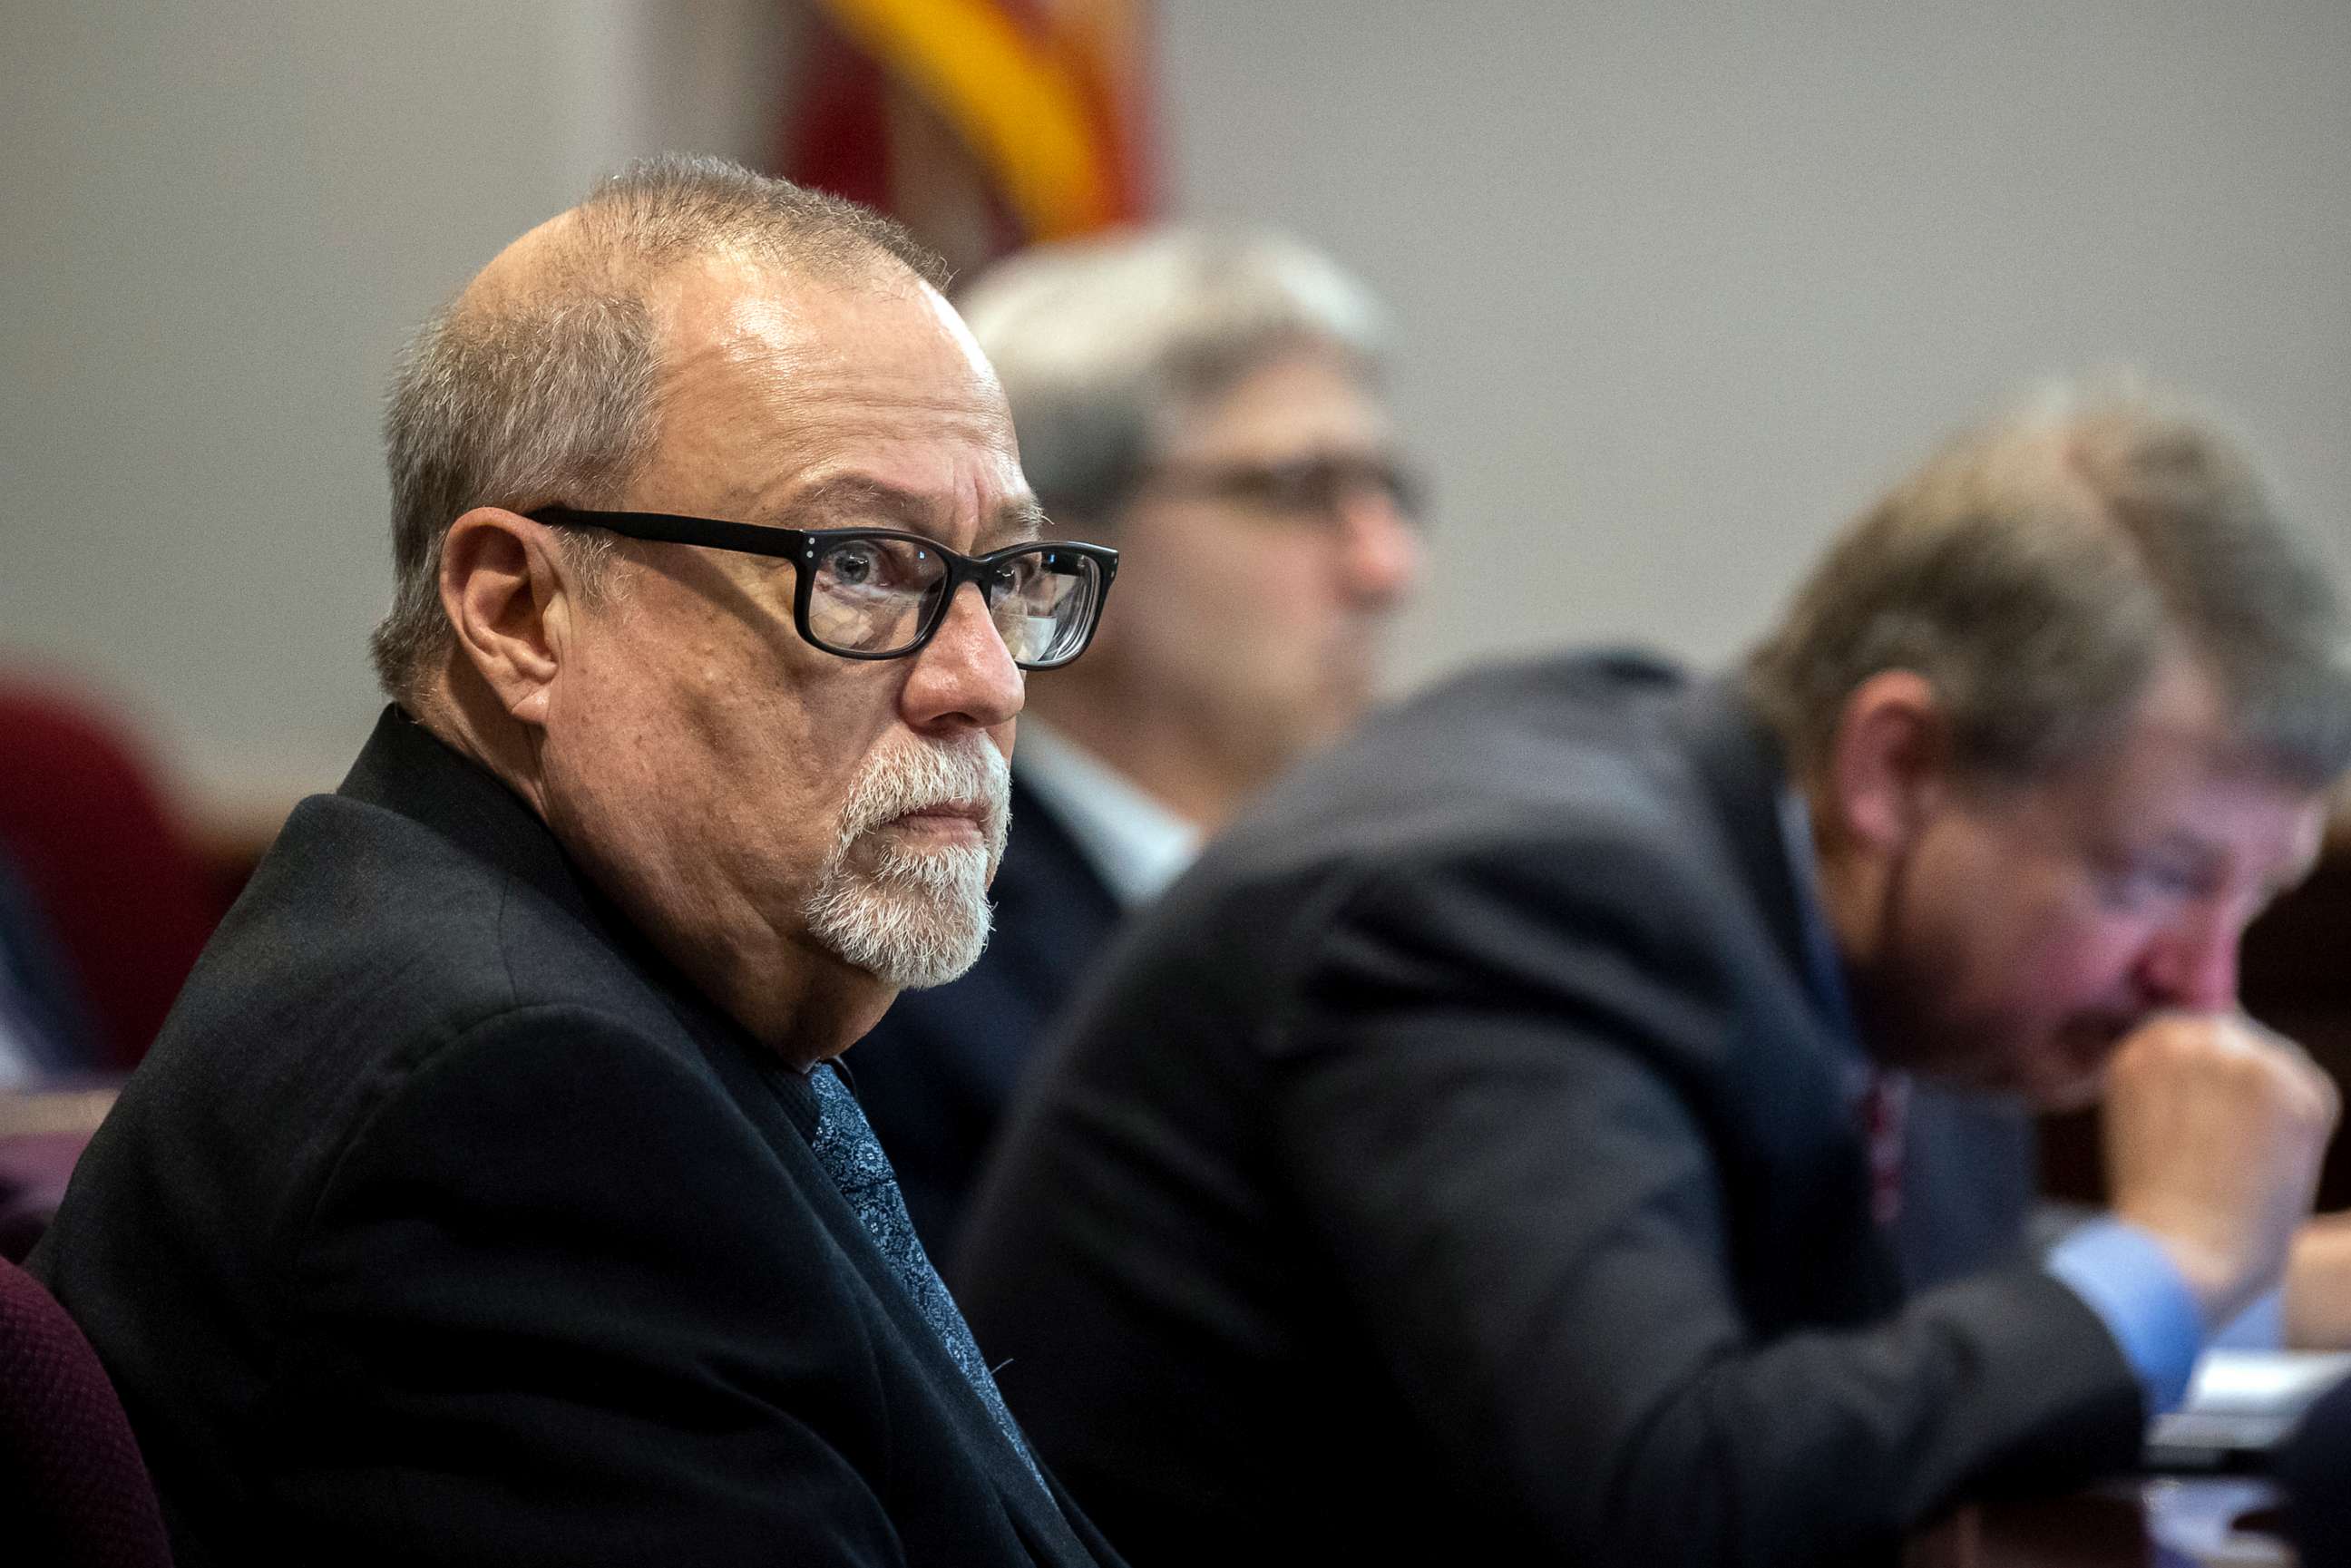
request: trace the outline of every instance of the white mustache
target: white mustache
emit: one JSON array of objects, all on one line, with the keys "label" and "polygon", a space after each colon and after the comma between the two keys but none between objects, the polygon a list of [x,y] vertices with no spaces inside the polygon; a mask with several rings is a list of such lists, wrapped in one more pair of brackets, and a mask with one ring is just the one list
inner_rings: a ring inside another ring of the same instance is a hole
[{"label": "white mustache", "polygon": [[974,735],[965,741],[947,743],[918,741],[874,755],[852,784],[842,810],[837,852],[844,854],[855,841],[874,829],[910,813],[940,809],[977,809],[991,870],[1000,858],[1008,831],[1010,774],[1003,753],[984,738]]}]

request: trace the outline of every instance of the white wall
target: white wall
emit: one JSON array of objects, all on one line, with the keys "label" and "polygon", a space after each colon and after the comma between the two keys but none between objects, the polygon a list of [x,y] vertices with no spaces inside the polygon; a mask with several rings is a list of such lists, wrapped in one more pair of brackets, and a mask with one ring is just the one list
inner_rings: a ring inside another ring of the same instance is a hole
[{"label": "white wall", "polygon": [[0,660],[84,674],[123,699],[213,810],[265,809],[339,779],[379,706],[362,643],[389,596],[386,491],[376,434],[381,395],[404,333],[517,232],[575,201],[599,169],[674,141],[755,152],[765,141],[758,51],[777,29],[765,0],[407,0],[379,5],[347,0],[11,0],[0,28]]},{"label": "white wall", "polygon": [[[1415,678],[1480,652],[1629,635],[1713,660],[1751,637],[1823,535],[1944,428],[2034,371],[2136,361],[2238,411],[2312,518],[2341,537],[2351,508],[2351,7],[2339,0],[1987,0],[1968,6],[1162,0],[1171,193],[1186,210],[1282,222],[1349,259],[1391,298],[1405,333],[1398,401],[1441,486],[1433,583],[1406,628],[1400,673]],[[79,668],[131,700],[214,805],[276,800],[339,778],[376,706],[360,644],[388,592],[377,401],[402,333],[510,236],[575,198],[594,169],[668,144],[758,153],[789,29],[769,0],[13,0],[0,29],[0,655]]]},{"label": "white wall", "polygon": [[2047,370],[2132,361],[2236,413],[2315,527],[2351,538],[2351,12],[2342,0],[1991,0],[1962,5],[1857,1],[1704,5],[1359,0],[1347,5],[1179,0],[1165,8],[1179,191],[1189,206],[1286,222],[1353,262],[1392,299],[1407,340],[1399,400],[1441,483],[1436,574],[1401,651],[1408,677],[1489,651],[1578,638],[1634,637],[1714,661],[1750,641],[1823,537],[1947,428]]}]

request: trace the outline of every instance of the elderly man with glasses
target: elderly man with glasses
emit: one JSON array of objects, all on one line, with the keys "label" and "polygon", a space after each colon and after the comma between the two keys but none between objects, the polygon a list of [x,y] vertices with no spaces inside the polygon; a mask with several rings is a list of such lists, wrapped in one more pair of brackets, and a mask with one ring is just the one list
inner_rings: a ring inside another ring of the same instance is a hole
[{"label": "elderly man with glasses", "polygon": [[398,597],[373,645],[392,706],[340,791],[298,807],[86,1159],[36,1267],[89,1332],[132,1415],[183,1563],[1059,1563],[1113,1560],[1034,1457],[908,1222],[891,1172],[834,1061],[907,987],[948,979],[978,955],[1008,821],[1006,761],[1026,678],[1085,649],[1117,565],[1112,549],[1043,538],[998,382],[912,243],[870,213],[712,162],[664,161],[630,170],[507,249],[415,339],[389,408]]},{"label": "elderly man with glasses", "polygon": [[859,1050],[860,1086],[926,1243],[944,1259],[1022,1070],[1123,915],[1173,881],[1201,843],[1279,773],[1354,723],[1372,699],[1383,633],[1421,573],[1420,499],[1383,395],[1386,333],[1380,308],[1363,286],[1317,253],[1274,235],[1165,227],[1025,252],[981,276],[957,300],[1006,387],[1030,483],[1060,528],[1113,541],[1127,553],[1121,610],[1083,666],[1036,690],[1012,773],[1017,833],[996,886],[997,930],[987,956],[958,982],[906,997]]}]

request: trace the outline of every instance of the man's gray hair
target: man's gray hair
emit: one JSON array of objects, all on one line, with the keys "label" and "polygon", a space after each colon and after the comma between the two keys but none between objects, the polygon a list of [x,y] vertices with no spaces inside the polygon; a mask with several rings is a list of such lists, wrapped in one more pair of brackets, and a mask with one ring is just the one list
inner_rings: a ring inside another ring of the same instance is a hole
[{"label": "man's gray hair", "polygon": [[1050,517],[1099,529],[1109,524],[1150,466],[1171,419],[1215,399],[1267,361],[1304,347],[1332,352],[1368,382],[1382,373],[1388,338],[1384,313],[1366,287],[1327,258],[1294,240],[1270,233],[1165,228],[1040,247],[1015,256],[977,277],[956,303],[999,376],[1011,410],[1026,476]]},{"label": "man's gray hair", "polygon": [[2011,413],[1958,436],[1868,511],[1832,548],[1746,668],[1748,694],[1803,770],[1825,760],[1847,696],[1875,673],[1903,668],[1928,677],[1952,719],[1959,762],[1986,776],[2026,779],[2084,757],[2125,728],[2160,659],[2179,650],[2217,683],[2240,741],[2279,776],[2316,789],[2351,765],[2351,664],[2343,604],[2314,542],[2288,523],[2243,449],[2209,418],[2126,377],[2056,385]]},{"label": "man's gray hair", "polygon": [[[658,443],[661,349],[645,289],[664,269],[691,257],[722,255],[847,284],[896,268],[944,287],[943,267],[894,223],[856,204],[712,158],[671,156],[640,162],[596,184],[527,288],[462,293],[424,322],[402,356],[383,425],[392,497],[393,604],[370,641],[379,681],[395,699],[413,702],[447,649],[451,634],[437,589],[443,541],[450,523],[475,507],[524,509],[559,503],[590,509],[613,498],[645,464]],[[612,546],[604,535],[564,536],[589,594],[597,591]]]}]

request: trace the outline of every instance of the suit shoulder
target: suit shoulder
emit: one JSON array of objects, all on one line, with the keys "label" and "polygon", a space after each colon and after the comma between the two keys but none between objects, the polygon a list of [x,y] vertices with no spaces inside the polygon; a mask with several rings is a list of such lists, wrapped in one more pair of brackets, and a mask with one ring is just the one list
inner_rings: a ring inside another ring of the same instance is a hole
[{"label": "suit shoulder", "polygon": [[1618,885],[1654,902],[1685,889],[1696,899],[1722,874],[1721,845],[1703,784],[1678,732],[1690,685],[1668,664],[1628,654],[1550,658],[1481,670],[1439,686],[1367,725],[1356,737],[1300,770],[1207,856],[1210,879],[1228,878],[1242,897],[1258,897],[1266,883],[1322,871],[1349,881],[1441,877],[1453,871],[1550,880],[1562,891],[1597,896]]},{"label": "suit shoulder", "polygon": [[607,1189],[624,1173],[708,1170],[723,1158],[768,1165],[768,1141],[726,1084],[698,1061],[649,1036],[633,1019],[577,1003],[538,1003],[504,1009],[419,1051],[352,1121],[338,1162],[348,1167],[353,1151],[371,1150],[370,1159],[404,1171],[440,1161],[453,1189],[501,1185],[486,1178],[511,1166],[506,1184]]},{"label": "suit shoulder", "polygon": [[703,1071],[698,1050],[660,993],[611,941],[582,923],[585,916],[399,814],[344,798],[304,801],[211,944],[92,1150],[102,1167],[120,1155],[222,1186],[221,1206],[287,1220],[356,1129],[438,1054],[504,1018],[520,1033],[593,1030]]},{"label": "suit shoulder", "polygon": [[658,1003],[590,916],[398,812],[342,797],[318,797],[301,804],[225,922],[191,982],[187,1025],[270,1009],[321,1022],[350,1013],[380,1037],[411,1029],[446,1033],[456,1022],[505,1009],[572,1002],[661,1018]]}]

